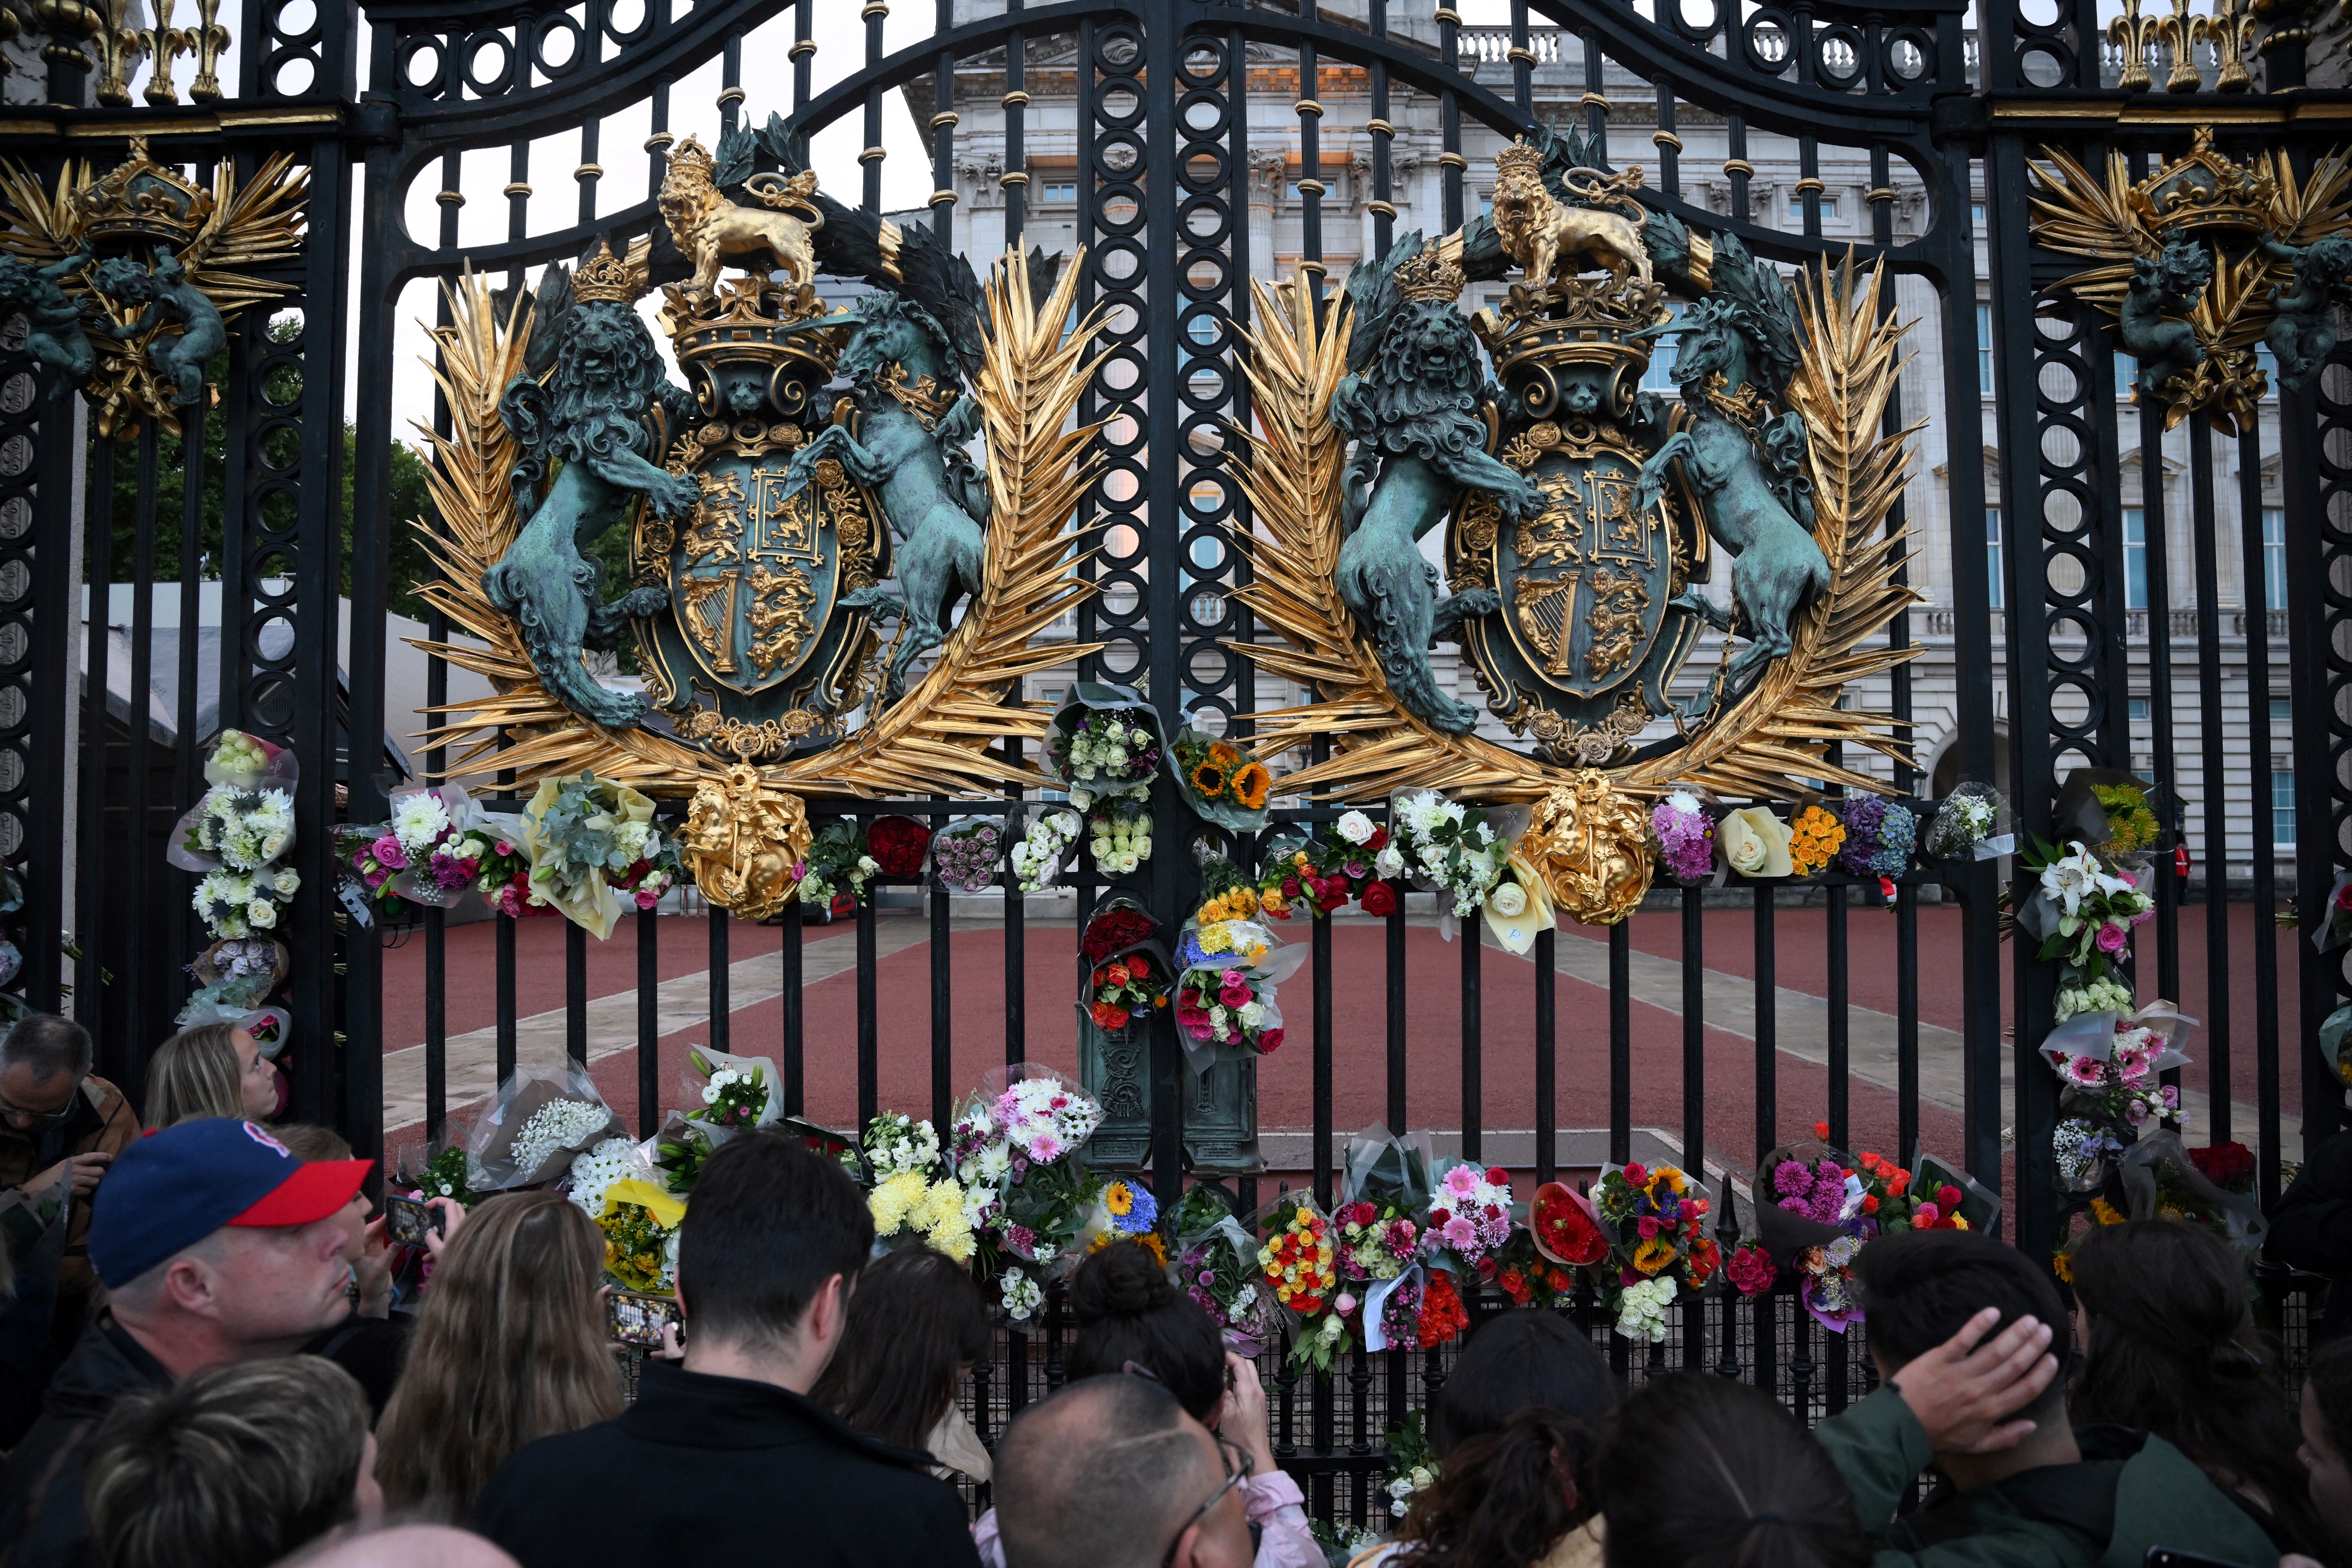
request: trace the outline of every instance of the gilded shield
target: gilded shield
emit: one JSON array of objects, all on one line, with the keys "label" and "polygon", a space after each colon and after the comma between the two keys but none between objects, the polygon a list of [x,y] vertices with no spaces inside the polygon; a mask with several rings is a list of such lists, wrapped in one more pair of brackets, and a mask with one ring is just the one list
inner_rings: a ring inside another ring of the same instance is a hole
[{"label": "gilded shield", "polygon": [[1526,668],[1536,679],[1570,696],[1586,700],[1615,686],[1643,663],[1659,631],[1671,590],[1671,546],[1666,521],[1655,507],[1637,509],[1633,502],[1641,463],[1638,455],[1606,442],[1594,442],[1581,456],[1556,448],[1538,458],[1530,476],[1552,502],[1549,509],[1534,518],[1502,523],[1494,546],[1495,583],[1501,601],[1499,620]]}]

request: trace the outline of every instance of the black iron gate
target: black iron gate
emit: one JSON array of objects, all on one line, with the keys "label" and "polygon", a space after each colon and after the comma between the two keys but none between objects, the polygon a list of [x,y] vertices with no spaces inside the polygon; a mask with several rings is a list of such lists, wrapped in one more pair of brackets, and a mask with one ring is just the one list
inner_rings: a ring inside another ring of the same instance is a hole
[{"label": "black iron gate", "polygon": [[[1334,279],[1410,229],[1449,234],[1482,210],[1496,150],[1538,122],[1577,129],[1612,164],[1650,163],[1649,204],[1783,265],[1884,257],[1917,350],[1885,428],[1927,419],[1934,450],[1895,514],[1926,606],[1895,616],[1889,645],[1927,644],[1872,697],[1920,737],[1916,763],[1881,771],[1896,794],[1940,797],[1960,778],[1998,781],[2027,831],[2048,831],[2055,781],[2078,764],[2134,768],[2187,805],[2137,954],[2144,994],[2205,998],[2200,1049],[2209,1140],[2253,1135],[2263,1193],[2339,1118],[2338,1083],[2314,1031],[2351,988],[2338,958],[2273,927],[2291,897],[2310,915],[2345,859],[2346,773],[2346,370],[2258,400],[2233,436],[2128,393],[2108,317],[2051,292],[2080,263],[2036,246],[2027,167],[2054,147],[2095,169],[2117,152],[2141,179],[2210,125],[2225,152],[2282,151],[2306,173],[2351,103],[2287,6],[2259,26],[2229,0],[2165,33],[2134,4],[2110,37],[2091,0],[1929,0],[1760,6],[1495,0],[1490,16],[1372,0],[1315,8],[1179,0],[950,0],[861,8],[863,58],[832,68],[858,32],[818,0],[614,0],[491,6],[247,0],[223,64],[237,90],[178,102],[171,56],[220,50],[208,0],[197,30],[125,47],[118,29],[17,19],[0,152],[51,183],[71,158],[112,163],[135,138],[200,183],[286,151],[309,171],[308,248],[262,270],[278,295],[234,320],[212,410],[114,435],[9,332],[0,350],[0,844],[21,884],[22,997],[92,1023],[107,1072],[133,1085],[182,1003],[200,928],[163,850],[215,729],[236,725],[300,754],[299,872],[312,891],[334,885],[330,823],[381,820],[388,789],[451,761],[409,741],[465,672],[402,651],[415,461],[395,448],[412,415],[447,430],[449,408],[395,371],[432,348],[414,320],[467,271],[509,288],[530,268],[647,233],[670,146],[781,113],[798,130],[852,133],[860,202],[882,212],[892,141],[929,152],[930,194],[898,214],[981,260],[1023,240],[1083,256],[1079,304],[1110,313],[1083,422],[1104,421],[1104,465],[1076,517],[1101,592],[1055,633],[1098,648],[1061,676],[1140,684],[1167,717],[1207,708],[1234,733],[1298,697],[1233,651],[1267,634],[1235,600],[1252,518],[1229,462],[1252,408],[1239,348],[1255,277]],[[2052,1022],[2053,972],[2021,945],[2002,965],[1997,862],[1909,873],[1880,915],[1833,876],[1806,894],[1685,889],[1604,934],[1544,933],[1530,970],[1473,940],[1438,949],[1415,901],[1379,924],[1316,922],[1294,1028],[1309,1081],[1267,1120],[1266,1182],[1331,1186],[1335,1145],[1362,1122],[1425,1127],[1539,1178],[1654,1149],[1735,1172],[1819,1116],[1837,1143],[1869,1137],[1939,1148],[2007,1196],[2021,1245],[2053,1242],[2055,1084],[2032,1049]],[[578,1062],[629,1051],[645,1129],[667,1092],[656,1045],[689,1018],[713,1045],[774,1049],[791,1110],[863,1119],[886,1103],[946,1119],[977,1039],[1018,1063],[1066,994],[1032,983],[1033,947],[1066,977],[1070,911],[907,883],[904,908],[860,908],[840,955],[794,905],[770,933],[712,913],[632,921],[635,965],[612,965],[577,926],[359,930],[323,891],[289,907],[294,1113],[342,1125],[366,1151],[422,1142],[545,1038]],[[1444,1375],[1360,1354],[1336,1378],[1281,1379],[1284,1455],[1318,1475],[1318,1511],[1369,1518],[1383,1427]],[[1867,1362],[1779,1298],[1687,1304],[1650,1364],[1715,1364],[1831,1409],[1864,1385]],[[1059,1375],[1052,1317],[980,1378],[984,1429]],[[1183,1179],[1181,1058],[1165,1031],[1151,1051],[1152,1179]],[[1165,916],[1187,904],[1195,868],[1171,852],[1129,880]],[[1745,1057],[1749,1104],[1709,1096],[1709,1046]],[[1190,821],[1163,784],[1156,824],[1172,847]],[[2279,942],[2293,943],[2294,993],[2282,1004]],[[1082,862],[1078,908],[1109,881]]]}]

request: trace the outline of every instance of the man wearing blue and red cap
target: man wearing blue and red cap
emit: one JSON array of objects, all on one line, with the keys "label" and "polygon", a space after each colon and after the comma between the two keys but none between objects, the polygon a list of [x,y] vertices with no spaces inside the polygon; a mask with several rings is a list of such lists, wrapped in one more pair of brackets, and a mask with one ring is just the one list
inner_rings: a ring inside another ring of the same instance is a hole
[{"label": "man wearing blue and red cap", "polygon": [[266,1130],[249,1122],[212,1119],[183,1124],[137,1141],[121,1154],[95,1196],[89,1234],[89,1258],[110,1297],[48,1387],[42,1416],[0,1470],[0,1556],[10,1568],[70,1568],[85,1559],[88,1528],[81,1496],[87,1441],[119,1396],[133,1389],[163,1387],[210,1366],[290,1354],[351,1312],[340,1214],[365,1180],[369,1161],[300,1161]]}]

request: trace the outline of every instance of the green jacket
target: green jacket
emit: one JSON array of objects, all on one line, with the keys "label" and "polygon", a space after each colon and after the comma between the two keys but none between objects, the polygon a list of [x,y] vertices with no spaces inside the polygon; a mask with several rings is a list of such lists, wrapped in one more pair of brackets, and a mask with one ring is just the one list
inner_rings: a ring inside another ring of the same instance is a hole
[{"label": "green jacket", "polygon": [[1880,1543],[1876,1568],[2140,1568],[2150,1547],[2158,1545],[2252,1568],[2276,1568],[2281,1553],[2252,1517],[2225,1496],[2188,1459],[2162,1438],[2113,1427],[2077,1428],[2082,1462],[2028,1470],[1965,1494],[1940,1486],[1916,1512],[1898,1516],[1896,1508],[1933,1458],[1924,1429],[1894,1389],[1882,1389],[1815,1428],[1853,1492],[1860,1517]]}]

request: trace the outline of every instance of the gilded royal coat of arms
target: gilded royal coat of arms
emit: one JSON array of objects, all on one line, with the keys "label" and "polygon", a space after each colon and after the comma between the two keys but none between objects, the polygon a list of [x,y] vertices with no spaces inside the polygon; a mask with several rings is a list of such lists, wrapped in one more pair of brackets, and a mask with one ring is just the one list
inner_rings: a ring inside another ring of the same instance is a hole
[{"label": "gilded royal coat of arms", "polygon": [[[705,897],[757,919],[791,898],[811,842],[803,795],[970,794],[1041,779],[1004,742],[1036,743],[1049,715],[1003,699],[1024,674],[1072,653],[1031,650],[1030,638],[1087,594],[1058,539],[1088,473],[1090,426],[1066,428],[1087,381],[1096,322],[1075,319],[1075,280],[1045,256],[1007,255],[988,281],[931,238],[836,204],[820,191],[803,140],[774,118],[708,151],[690,137],[671,151],[656,232],[616,251],[605,241],[504,308],[474,279],[452,290],[452,324],[435,334],[454,432],[435,437],[434,488],[447,536],[426,533],[444,576],[421,591],[487,649],[449,642],[430,650],[488,677],[494,695],[456,705],[434,741],[464,742],[460,771],[491,752],[522,781],[577,772],[690,802],[681,842]],[[660,287],[662,327],[686,385],[671,382],[635,301]],[[604,678],[622,656],[634,657],[642,690]],[[609,537],[626,540],[618,581],[604,567]],[[992,452],[985,469],[968,451],[978,436]]]},{"label": "gilded royal coat of arms", "polygon": [[[1255,570],[1237,596],[1284,641],[1234,644],[1238,652],[1313,688],[1316,700],[1259,719],[1262,748],[1337,736],[1330,756],[1286,782],[1349,799],[1416,787],[1540,805],[1529,846],[1563,910],[1589,922],[1622,919],[1647,889],[1653,851],[1641,802],[1685,783],[1736,797],[1774,799],[1825,784],[1881,789],[1872,776],[1828,759],[1830,746],[1904,755],[1894,719],[1843,703],[1843,688],[1915,655],[1884,644],[1885,624],[1915,595],[1894,579],[1902,543],[1884,525],[1908,471],[1904,436],[1882,432],[1902,329],[1881,319],[1878,274],[1822,269],[1791,282],[1728,235],[1707,238],[1642,202],[1640,171],[1613,172],[1575,134],[1539,130],[1498,155],[1492,213],[1434,242],[1414,234],[1349,273],[1345,311],[1318,314],[1298,283],[1265,289],[1251,340],[1259,424],[1239,465],[1263,535],[1244,544]],[[1458,645],[1484,704],[1446,687],[1430,656],[1437,643]],[[1508,280],[1507,295],[1473,314],[1459,298],[1477,280]],[[1710,628],[1723,634],[1712,666],[1685,670]],[[1443,528],[1442,579],[1423,542]],[[1649,374],[1659,355],[1671,396]]]}]

